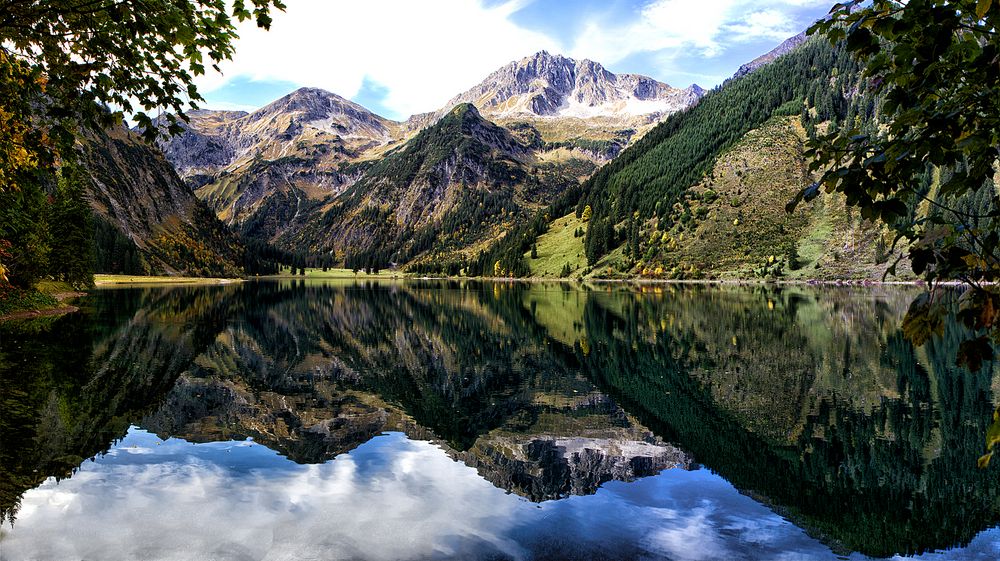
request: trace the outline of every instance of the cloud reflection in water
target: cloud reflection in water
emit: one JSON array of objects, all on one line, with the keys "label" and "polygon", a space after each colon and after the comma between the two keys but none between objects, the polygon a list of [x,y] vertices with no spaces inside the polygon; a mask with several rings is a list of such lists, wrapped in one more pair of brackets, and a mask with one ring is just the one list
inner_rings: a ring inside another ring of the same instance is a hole
[{"label": "cloud reflection in water", "polygon": [[[105,456],[84,464],[72,478],[56,483],[53,478],[26,494],[14,528],[5,527],[0,549],[2,560],[41,559],[257,560],[362,559],[380,560],[457,558],[466,559],[837,559],[829,549],[709,471],[670,470],[632,483],[610,482],[596,494],[537,504],[500,490],[432,444],[394,433],[379,437],[323,465],[299,465],[251,441],[193,444],[175,438],[164,442],[146,431],[135,428]],[[998,551],[996,531],[985,532],[957,557],[945,553],[941,558],[996,559]]]}]

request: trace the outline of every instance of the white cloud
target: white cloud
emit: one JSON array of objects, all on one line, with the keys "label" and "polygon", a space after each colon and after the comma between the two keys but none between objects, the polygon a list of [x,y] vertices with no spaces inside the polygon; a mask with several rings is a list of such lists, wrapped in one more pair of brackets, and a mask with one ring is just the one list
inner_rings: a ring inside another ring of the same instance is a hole
[{"label": "white cloud", "polygon": [[[708,58],[717,57],[728,49],[753,40],[767,39],[780,41],[801,31],[791,16],[791,9],[828,4],[830,0],[779,0],[769,3],[767,9],[760,10],[760,2],[746,0],[654,0],[642,8],[637,19],[623,25],[608,26],[598,17],[589,22],[570,50],[573,56],[595,60],[609,66],[635,53],[656,53],[663,69],[672,69],[672,62],[678,57],[693,54]],[[749,60],[762,53],[754,53],[745,60]]]},{"label": "white cloud", "polygon": [[725,30],[734,41],[745,41],[762,38],[766,38],[780,41],[798,33],[802,30],[796,29],[793,22],[788,19],[787,15],[777,10],[770,9],[750,13],[741,18],[738,22],[726,25]]},{"label": "white cloud", "polygon": [[[494,69],[543,49],[613,65],[635,53],[654,53],[661,72],[644,69],[620,69],[650,74],[663,81],[676,69],[672,62],[679,56],[717,57],[735,44],[761,38],[778,41],[799,31],[789,16],[790,10],[828,4],[830,0],[775,0],[762,9],[760,3],[749,0],[653,0],[641,5],[630,22],[611,26],[607,13],[594,14],[571,43],[564,45],[550,36],[518,26],[509,17],[534,0],[513,0],[488,6],[484,0],[436,0],[428,3],[409,0],[287,0],[287,12],[276,14],[270,31],[259,30],[251,21],[240,25],[235,58],[222,64],[223,75],[212,73],[199,79],[199,89],[210,99],[219,98],[210,94],[235,78],[263,81],[279,81],[322,88],[349,98],[357,96],[366,80],[386,90],[382,104],[401,118],[417,113],[436,110],[457,94],[477,84]],[[210,102],[207,107],[248,110],[252,108],[229,95],[228,103]],[[761,53],[747,53],[746,61]]]},{"label": "white cloud", "polygon": [[456,94],[475,85],[490,72],[506,63],[544,49],[557,52],[559,46],[545,35],[520,28],[507,18],[525,3],[519,0],[491,7],[467,0],[440,0],[421,2],[406,0],[322,1],[288,0],[286,12],[277,14],[270,31],[259,30],[251,22],[241,25],[234,60],[221,65],[224,77],[214,73],[200,80],[199,87],[203,93],[219,88],[232,78],[242,76],[257,80],[278,80],[322,88],[346,97],[358,94],[365,77],[388,90],[384,105],[402,115],[435,110]]},{"label": "white cloud", "polygon": [[[832,561],[838,557],[803,531],[707,470],[669,470],[631,483],[610,482],[595,494],[536,504],[504,492],[430,442],[410,440],[398,432],[378,437],[322,465],[298,465],[253,442],[192,444],[179,439],[159,440],[155,435],[134,428],[109,454],[85,464],[70,478],[57,482],[53,477],[24,495],[16,523],[0,526],[0,558],[9,559],[76,560],[80,559],[174,561],[193,559],[233,560],[362,559],[377,561],[416,559],[527,559],[550,556],[585,559],[597,552],[635,558],[666,558],[691,561],[710,559],[803,559]],[[993,530],[969,547],[973,551],[996,550],[999,536]]]},{"label": "white cloud", "polygon": [[607,26],[599,19],[590,20],[583,33],[577,38],[570,52],[575,56],[599,61],[604,64],[612,64],[636,52],[653,52],[668,49],[697,49],[708,55],[714,54],[718,46],[715,38],[733,5],[732,0],[658,0],[644,7],[641,11],[638,19],[623,26]]},{"label": "white cloud", "polygon": [[[301,466],[275,459],[255,468],[253,457],[275,457],[266,451],[231,450],[233,461],[249,461],[249,469],[229,469],[219,454],[235,447],[228,443],[193,445],[174,439],[154,448],[157,462],[131,460],[126,453],[111,455],[98,463],[87,463],[71,478],[58,483],[52,478],[25,496],[16,524],[0,529],[3,559],[102,559],[108,561],[142,559],[170,561],[192,559],[242,560],[351,559],[362,558],[378,561],[431,558],[449,550],[490,544],[496,552],[519,558],[523,554],[515,542],[502,535],[513,524],[512,510],[528,506],[512,499],[431,444],[393,436],[383,443],[376,439],[363,451],[343,455],[328,464]],[[132,431],[124,446],[136,440],[147,444],[153,439],[142,431]]]}]

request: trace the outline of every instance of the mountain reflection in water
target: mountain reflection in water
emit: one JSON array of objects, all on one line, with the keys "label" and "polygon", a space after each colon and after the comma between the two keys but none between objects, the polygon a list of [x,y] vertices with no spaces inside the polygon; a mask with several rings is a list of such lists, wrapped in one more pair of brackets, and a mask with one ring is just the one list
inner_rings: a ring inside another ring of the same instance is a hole
[{"label": "mountain reflection in water", "polygon": [[84,300],[82,313],[40,323],[0,325],[0,509],[7,520],[0,535],[0,559],[246,558],[735,559],[887,556],[945,549],[947,559],[997,559],[1000,548],[999,472],[975,468],[996,392],[996,363],[973,375],[952,367],[960,328],[950,325],[942,338],[916,350],[898,333],[898,322],[915,292],[901,288],[718,287],[696,286],[646,287],[456,283],[312,283],[249,282],[235,286],[97,290]]}]

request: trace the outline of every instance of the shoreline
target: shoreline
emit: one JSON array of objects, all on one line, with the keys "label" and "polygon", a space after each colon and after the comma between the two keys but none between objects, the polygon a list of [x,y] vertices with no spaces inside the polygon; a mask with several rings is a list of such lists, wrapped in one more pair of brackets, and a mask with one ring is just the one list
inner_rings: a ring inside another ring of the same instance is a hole
[{"label": "shoreline", "polygon": [[[95,275],[94,289],[160,286],[218,286],[259,280],[268,281],[294,280],[331,281],[473,281],[512,284],[524,283],[541,284],[651,286],[689,285],[722,286],[812,286],[837,287],[902,287],[927,288],[927,283],[922,280],[912,280],[878,281],[866,279],[837,280],[801,279],[792,280],[736,279],[601,279],[597,278],[587,279],[532,277],[521,278],[509,277],[468,277],[420,276],[398,273],[391,276],[386,275],[330,276],[273,275],[243,278],[216,278],[153,276]],[[0,322],[58,316],[79,311],[77,306],[63,305],[65,301],[85,296],[87,292],[55,292],[50,295],[61,305],[55,307],[14,311],[0,317]],[[959,281],[937,282],[940,287],[959,287],[965,284]]]},{"label": "shoreline", "polygon": [[123,275],[100,274],[94,274],[94,286],[137,285],[149,284],[162,285],[176,284],[180,285],[201,284],[208,284],[219,285],[243,282],[247,279],[237,278],[203,277],[165,276]]},{"label": "shoreline", "polygon": [[[791,280],[785,279],[775,280],[753,279],[648,279],[644,278],[618,279],[589,278],[585,279],[534,277],[476,277],[410,276],[403,278],[413,280],[436,280],[449,281],[472,280],[511,283],[610,284],[657,285],[674,285],[687,284],[694,285],[749,286],[774,285],[807,286],[852,286],[856,287],[875,286],[905,286],[926,287],[927,283],[922,280],[877,281],[873,280],[844,279],[838,280],[801,279]],[[939,282],[938,286],[961,286],[965,283],[958,281]]]},{"label": "shoreline", "polygon": [[51,295],[60,305],[56,307],[16,311],[0,316],[0,322],[22,320],[58,316],[79,311],[78,306],[68,305],[63,305],[65,301],[75,299],[86,295],[88,293],[75,291],[62,292],[52,293]]}]

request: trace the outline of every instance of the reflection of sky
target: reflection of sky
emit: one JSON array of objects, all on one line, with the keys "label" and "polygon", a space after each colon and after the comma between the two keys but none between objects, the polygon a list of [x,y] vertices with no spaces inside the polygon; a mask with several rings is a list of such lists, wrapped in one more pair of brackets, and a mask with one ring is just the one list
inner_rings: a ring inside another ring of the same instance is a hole
[{"label": "reflection of sky", "polygon": [[[407,559],[734,559],[837,559],[829,549],[706,470],[688,472],[673,470],[632,483],[612,482],[595,494],[536,505],[496,488],[428,442],[409,440],[399,432],[382,436],[326,464],[304,466],[289,461],[262,446],[243,441],[194,445],[178,439],[163,441],[144,431],[134,428],[107,456],[85,463],[73,477],[58,483],[51,479],[25,495],[15,527],[4,526],[0,539],[0,557],[4,560],[39,559],[210,559],[214,560]],[[968,548],[927,558],[974,560],[1000,558],[1000,530],[983,532]]]}]

